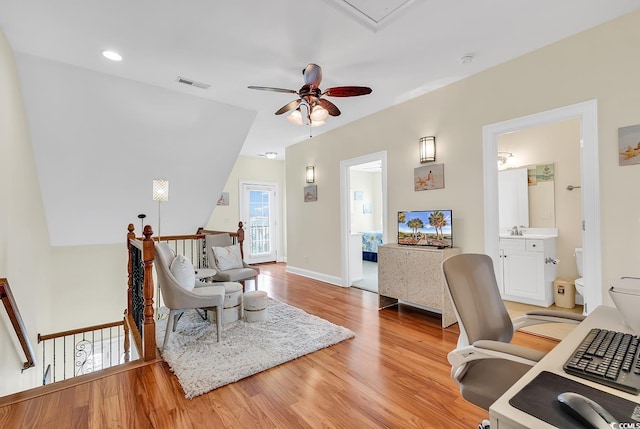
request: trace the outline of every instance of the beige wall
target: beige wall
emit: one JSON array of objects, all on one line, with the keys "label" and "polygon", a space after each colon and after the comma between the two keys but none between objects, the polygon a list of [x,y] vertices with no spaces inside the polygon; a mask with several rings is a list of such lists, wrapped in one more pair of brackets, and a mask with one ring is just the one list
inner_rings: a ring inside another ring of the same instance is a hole
[{"label": "beige wall", "polygon": [[[0,117],[0,278],[7,278],[34,350],[37,350],[37,333],[51,321],[51,277],[52,259],[45,217],[33,153],[12,50],[4,34],[0,28]],[[22,364],[25,360],[24,354],[17,344],[16,334],[8,320],[4,306],[0,306],[0,385],[0,396],[36,386],[38,378],[38,369],[32,368],[21,373]]]},{"label": "beige wall", "polygon": [[[286,189],[284,161],[250,157],[239,156],[224,187],[223,192],[228,192],[230,202],[229,206],[216,206],[205,229],[224,231],[236,231],[239,220],[247,221],[240,217],[239,199],[240,201],[239,186],[240,181],[248,181],[276,183],[279,189],[278,202],[278,211],[280,215],[279,242],[278,261],[286,261],[287,253],[286,245],[287,217],[285,209],[286,199]],[[303,167],[302,176],[303,182],[305,173]],[[217,195],[212,197],[217,199]]]},{"label": "beige wall", "polygon": [[[333,276],[340,276],[341,264],[340,251],[339,161],[385,150],[388,158],[388,230],[392,238],[396,227],[394,213],[399,210],[453,208],[454,244],[466,252],[484,252],[482,133],[483,126],[593,99],[598,99],[599,152],[603,291],[611,280],[624,275],[640,277],[640,198],[633,197],[635,184],[640,182],[640,166],[618,167],[617,132],[619,127],[640,123],[640,100],[637,95],[637,70],[640,65],[637,48],[640,43],[640,13],[633,13],[420,97],[370,116],[349,125],[287,148],[287,180],[289,228],[289,266]],[[424,135],[437,135],[437,162],[445,165],[445,189],[414,192],[412,182],[413,169],[418,166],[417,140]],[[302,181],[293,179],[290,174],[311,163],[317,167],[318,202],[303,203],[301,197]],[[611,302],[605,293],[604,302]]]},{"label": "beige wall", "polygon": [[[352,171],[350,177],[351,191],[350,195],[351,209],[351,231],[355,232],[378,231],[382,231],[382,208],[381,173],[377,172]],[[354,193],[357,191],[362,192],[363,197],[362,200],[354,200]],[[364,213],[363,209],[365,205],[370,205],[372,209],[372,213]]]},{"label": "beige wall", "polygon": [[[542,182],[535,186],[529,186],[531,227],[557,227],[559,231],[557,242],[558,276],[578,277],[574,254],[574,249],[582,245],[580,188],[569,192],[566,185],[580,185],[580,132],[578,120],[572,120],[524,130],[499,136],[498,143],[498,150],[514,153],[515,162],[509,164],[510,168],[552,163],[554,164],[554,182]],[[539,202],[545,199],[538,195],[540,191],[554,196],[555,207],[546,208]],[[555,222],[546,225],[545,212],[552,210],[555,212]]]}]

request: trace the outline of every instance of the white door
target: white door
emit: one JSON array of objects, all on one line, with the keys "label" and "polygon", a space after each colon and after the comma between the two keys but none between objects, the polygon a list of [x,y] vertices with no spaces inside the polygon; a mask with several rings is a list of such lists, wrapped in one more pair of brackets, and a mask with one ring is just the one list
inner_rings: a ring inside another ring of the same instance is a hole
[{"label": "white door", "polygon": [[247,263],[254,263],[271,262],[277,260],[277,206],[276,202],[277,192],[277,185],[270,183],[240,182],[241,204],[241,218],[244,223],[245,234],[244,251],[244,258]]}]

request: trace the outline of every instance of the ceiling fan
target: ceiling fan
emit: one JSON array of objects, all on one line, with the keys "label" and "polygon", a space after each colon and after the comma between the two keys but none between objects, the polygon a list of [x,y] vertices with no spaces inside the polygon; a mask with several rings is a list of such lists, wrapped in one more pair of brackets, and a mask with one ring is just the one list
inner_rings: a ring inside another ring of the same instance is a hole
[{"label": "ceiling fan", "polygon": [[323,125],[328,115],[335,116],[339,116],[341,113],[337,106],[322,96],[337,97],[348,97],[366,95],[371,93],[372,89],[368,87],[358,86],[348,86],[332,87],[327,89],[323,92],[319,87],[322,77],[322,68],[316,64],[308,64],[302,71],[304,81],[304,85],[297,91],[288,89],[258,86],[249,86],[248,88],[252,89],[297,94],[299,98],[285,105],[274,113],[278,115],[294,110],[294,111],[288,118],[292,123],[314,126]]}]

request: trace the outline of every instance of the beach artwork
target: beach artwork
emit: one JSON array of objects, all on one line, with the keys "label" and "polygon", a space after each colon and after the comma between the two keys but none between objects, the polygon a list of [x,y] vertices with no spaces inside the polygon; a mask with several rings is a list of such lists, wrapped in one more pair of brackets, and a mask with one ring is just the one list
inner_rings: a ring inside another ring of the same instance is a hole
[{"label": "beach artwork", "polygon": [[438,189],[444,188],[444,164],[434,164],[415,168],[414,171],[414,191],[420,191]]},{"label": "beach artwork", "polygon": [[311,185],[304,187],[304,202],[312,202],[317,201],[317,185]]},{"label": "beach artwork", "polygon": [[636,125],[632,126],[624,127],[618,129],[618,137],[619,145],[618,149],[619,155],[619,165],[623,166],[636,164],[640,164],[640,125]]}]

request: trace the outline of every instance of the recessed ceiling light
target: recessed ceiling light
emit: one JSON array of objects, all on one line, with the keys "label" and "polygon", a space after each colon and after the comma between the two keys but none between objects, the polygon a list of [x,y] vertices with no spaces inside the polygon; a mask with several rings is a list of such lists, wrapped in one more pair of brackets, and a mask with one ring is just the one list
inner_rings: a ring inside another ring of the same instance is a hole
[{"label": "recessed ceiling light", "polygon": [[103,52],[102,50],[102,55],[106,58],[113,61],[120,61],[122,60],[122,56],[116,52],[108,50],[104,50]]}]

